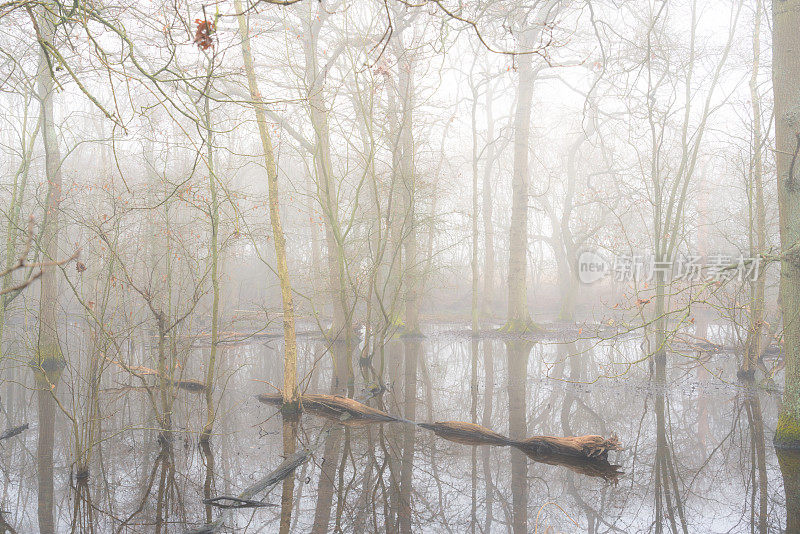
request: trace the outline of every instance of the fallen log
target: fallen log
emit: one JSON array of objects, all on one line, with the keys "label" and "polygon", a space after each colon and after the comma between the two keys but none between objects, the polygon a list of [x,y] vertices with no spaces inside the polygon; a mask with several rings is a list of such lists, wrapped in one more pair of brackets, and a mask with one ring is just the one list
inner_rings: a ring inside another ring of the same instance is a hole
[{"label": "fallen log", "polygon": [[[307,461],[311,455],[311,449],[304,449],[294,453],[285,459],[279,466],[264,477],[246,488],[237,496],[229,500],[244,502],[255,502],[255,496],[293,474],[295,470]],[[234,507],[223,508],[223,511],[214,523],[207,524],[191,532],[191,534],[214,534],[221,531],[225,522],[233,511],[239,507],[233,506]],[[225,498],[225,495],[208,500],[215,501]]]},{"label": "fallen log", "polygon": [[195,393],[204,392],[206,388],[205,383],[201,381],[193,379],[176,380],[167,380],[175,386],[186,391]]},{"label": "fallen log", "polygon": [[[167,382],[172,385],[178,388],[191,393],[200,393],[205,391],[205,384],[197,380],[189,379],[187,380],[172,381],[168,380]],[[114,393],[123,394],[129,391],[145,392],[150,390],[159,389],[159,385],[134,386],[128,385],[114,388],[103,388],[103,393]]]},{"label": "fallen log", "polygon": [[549,436],[535,436],[522,440],[516,441],[512,444],[525,451],[541,455],[557,455],[581,458],[607,458],[608,452],[612,450],[623,450],[616,435],[608,439],[598,435],[580,436],[561,437]]},{"label": "fallen log", "polygon": [[[360,425],[374,423],[403,421],[403,420],[344,396],[319,394],[303,394],[299,400],[303,410],[321,417],[334,420],[347,425]],[[283,403],[283,397],[278,393],[258,394],[257,399],[263,403],[279,406]]]},{"label": "fallen log", "polygon": [[278,505],[251,499],[244,499],[237,497],[226,495],[222,495],[220,496],[203,500],[202,503],[222,509],[232,509],[253,508],[277,506]]},{"label": "fallen log", "polygon": [[418,423],[418,426],[432,431],[438,436],[449,441],[467,445],[496,445],[501,446],[510,445],[513,441],[506,437],[478,424],[458,421],[442,421],[433,423]]},{"label": "fallen log", "polygon": [[545,453],[529,448],[526,449],[518,446],[528,457],[528,458],[536,462],[565,467],[581,475],[593,477],[598,477],[610,482],[616,482],[622,473],[619,465],[610,464],[606,458],[602,457],[583,457],[553,453]]},{"label": "fallen log", "polygon": [[616,436],[606,439],[598,435],[574,436],[566,437],[544,436],[535,436],[522,440],[513,440],[478,424],[459,421],[441,421],[433,423],[418,423],[418,426],[432,431],[440,437],[455,442],[470,445],[513,445],[528,452],[541,455],[553,454],[581,458],[606,458],[609,450],[621,450],[620,443]]},{"label": "fallen log", "polygon": [[[538,462],[564,466],[578,473],[610,480],[616,480],[620,473],[619,466],[610,464],[607,460],[608,452],[612,450],[623,450],[617,436],[606,439],[598,435],[560,437],[552,436],[535,436],[521,440],[514,440],[480,425],[473,423],[458,421],[439,421],[432,423],[416,423],[419,427],[432,431],[438,436],[449,441],[467,445],[515,446],[521,450],[531,459]],[[315,415],[334,420],[343,424],[367,424],[371,422],[411,422],[401,418],[395,417],[346,397],[320,394],[305,394],[300,397],[303,409]],[[258,401],[280,407],[284,398],[278,393],[258,394]]]},{"label": "fallen log", "polygon": [[620,466],[608,463],[607,457],[609,450],[622,450],[616,435],[608,439],[595,435],[571,437],[535,436],[522,440],[513,440],[478,424],[458,421],[441,421],[433,423],[417,423],[420,427],[433,431],[436,435],[446,440],[466,445],[514,446],[520,449],[533,461],[566,467],[582,475],[602,478],[608,481],[616,481],[621,473]]},{"label": "fallen log", "polygon": [[25,422],[24,424],[14,427],[8,429],[1,434],[0,435],[0,440],[3,440],[11,438],[21,433],[29,428],[29,424]]},{"label": "fallen log", "polygon": [[[196,392],[194,393],[204,392],[206,387],[204,382],[193,379],[183,379],[177,380],[167,377],[164,379],[169,384],[189,392]],[[144,366],[126,366],[115,360],[110,361],[115,364],[134,375],[149,376],[161,377],[158,371]]]}]

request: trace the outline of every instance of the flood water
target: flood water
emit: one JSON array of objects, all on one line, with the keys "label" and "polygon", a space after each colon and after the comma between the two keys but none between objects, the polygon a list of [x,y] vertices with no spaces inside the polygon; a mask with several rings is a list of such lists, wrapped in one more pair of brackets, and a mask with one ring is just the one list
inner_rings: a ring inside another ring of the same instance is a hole
[{"label": "flood water", "polygon": [[[513,447],[463,444],[447,440],[410,423],[370,423],[305,414],[296,422],[283,422],[277,409],[254,398],[282,382],[281,339],[261,338],[224,346],[221,352],[217,416],[210,448],[198,447],[198,434],[206,418],[203,394],[177,389],[172,413],[173,439],[160,442],[146,391],[124,371],[111,364],[103,375],[97,431],[89,444],[75,440],[81,429],[59,411],[55,436],[55,508],[59,532],[190,532],[225,517],[220,532],[508,532],[782,532],[798,513],[791,504],[787,510],[784,478],[797,489],[797,459],[783,460],[783,476],[771,440],[777,420],[780,391],[743,386],[736,378],[736,356],[728,352],[676,351],[669,353],[667,388],[653,385],[639,338],[528,341],[488,335],[474,341],[461,325],[428,326],[422,338],[395,338],[384,350],[386,393],[370,398],[355,357],[356,379],[351,392],[356,399],[416,422],[474,421],[507,436],[616,434],[625,450],[610,452],[608,462],[619,466],[617,474],[532,459]],[[2,415],[6,428],[28,422],[31,428],[1,442],[3,532],[37,532],[36,394],[30,370],[20,365],[8,369],[2,391]],[[312,451],[311,459],[289,477],[256,497],[270,506],[225,510],[202,501],[222,495],[234,496],[277,467],[286,457],[305,447]],[[337,385],[329,349],[320,337],[300,337],[299,364],[307,393],[347,392],[346,383]],[[82,409],[88,385],[68,369],[62,377],[58,395],[62,404]],[[77,477],[74,464],[77,447],[90,447],[89,474]],[[148,342],[129,346],[131,361],[143,360],[152,347]],[[203,378],[198,356],[182,369],[184,378]],[[708,338],[724,343],[725,328],[710,326]],[[207,349],[197,345],[191,354],[202,355]],[[478,388],[471,387],[474,361]]]}]

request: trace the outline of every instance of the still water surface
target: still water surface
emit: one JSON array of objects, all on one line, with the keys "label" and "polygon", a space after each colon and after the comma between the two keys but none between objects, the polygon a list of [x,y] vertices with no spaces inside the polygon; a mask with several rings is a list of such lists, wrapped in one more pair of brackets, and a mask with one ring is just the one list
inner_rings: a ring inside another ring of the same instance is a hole
[{"label": "still water surface", "polygon": [[[354,398],[415,422],[474,421],[513,439],[537,435],[617,435],[625,450],[608,454],[619,473],[594,473],[579,466],[535,461],[513,447],[450,442],[414,424],[333,420],[306,413],[297,422],[284,422],[275,407],[257,402],[256,394],[274,391],[267,383],[281,384],[281,341],[269,338],[223,348],[217,417],[210,448],[198,447],[197,436],[205,419],[204,395],[180,389],[172,409],[173,441],[160,444],[145,392],[119,369],[109,369],[102,388],[99,433],[93,442],[88,480],[75,475],[73,462],[76,446],[69,420],[60,416],[56,431],[55,504],[59,532],[188,532],[217,521],[221,532],[534,532],[781,532],[796,525],[800,495],[786,494],[783,485],[798,487],[798,458],[782,457],[783,473],[771,441],[779,405],[779,392],[744,386],[736,380],[736,358],[733,354],[690,351],[670,353],[667,388],[653,385],[647,360],[642,363],[642,339],[524,341],[487,336],[475,341],[456,327],[429,327],[424,338],[396,339],[385,348],[386,393],[371,398],[359,371],[351,390]],[[2,415],[7,428],[28,421],[32,428],[0,443],[3,520],[19,533],[37,532],[36,400],[28,370],[19,368],[2,387]],[[289,455],[308,447],[312,457],[291,476],[256,497],[271,506],[225,511],[202,500],[223,495],[236,495],[277,467]],[[338,382],[325,341],[308,337],[300,342],[300,368],[307,393],[347,392],[346,382]],[[59,395],[66,401],[80,399],[81,380],[64,376]],[[201,365],[183,369],[185,377],[202,378]],[[143,359],[150,346],[132,348]]]}]

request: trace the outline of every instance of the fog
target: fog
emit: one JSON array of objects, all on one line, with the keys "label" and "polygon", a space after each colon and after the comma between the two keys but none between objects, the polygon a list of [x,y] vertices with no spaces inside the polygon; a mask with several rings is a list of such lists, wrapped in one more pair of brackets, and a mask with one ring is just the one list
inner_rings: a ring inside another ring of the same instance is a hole
[{"label": "fog", "polygon": [[0,3],[0,231],[4,245],[0,275],[0,532],[674,532],[800,532],[800,258],[800,191],[798,187],[800,0],[683,0],[383,1],[259,0],[154,2],[22,0]]}]

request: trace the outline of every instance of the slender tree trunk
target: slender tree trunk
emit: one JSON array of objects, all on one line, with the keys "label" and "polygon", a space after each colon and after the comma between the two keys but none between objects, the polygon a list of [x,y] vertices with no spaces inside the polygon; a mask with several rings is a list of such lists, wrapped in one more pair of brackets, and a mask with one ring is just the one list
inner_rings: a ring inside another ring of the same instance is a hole
[{"label": "slender tree trunk", "polygon": [[[215,418],[215,410],[213,400],[214,382],[219,331],[219,318],[220,286],[218,269],[219,261],[219,248],[218,244],[219,224],[219,207],[215,169],[213,155],[213,134],[209,96],[205,94],[204,99],[204,115],[206,135],[207,162],[211,203],[210,209],[211,223],[211,239],[210,248],[212,295],[210,351],[206,369],[205,388],[207,419],[200,437],[201,443],[208,443],[212,432]],[[209,80],[212,74],[213,60],[209,58],[208,74]],[[209,83],[206,90],[210,90]]]},{"label": "slender tree trunk", "polygon": [[[766,213],[763,190],[762,136],[760,96],[758,92],[758,77],[760,61],[760,34],[762,5],[760,0],[756,4],[755,22],[753,32],[753,63],[749,87],[753,111],[753,150],[752,173],[751,216],[750,240],[751,238],[750,257],[754,258],[763,253],[766,247]],[[751,373],[761,355],[763,340],[762,335],[765,311],[765,292],[766,276],[759,276],[751,285],[751,310],[743,368]],[[753,221],[752,212],[754,207],[755,214],[755,229],[752,228]]]},{"label": "slender tree trunk", "polygon": [[518,64],[518,82],[516,102],[516,114],[514,124],[514,155],[512,185],[512,208],[510,224],[508,282],[508,302],[506,330],[516,332],[526,331],[533,327],[527,304],[527,265],[529,172],[528,155],[530,144],[530,130],[533,89],[535,75],[530,54],[523,54],[516,57]]},{"label": "slender tree trunk", "polygon": [[577,138],[572,143],[567,156],[566,183],[564,200],[560,220],[553,217],[554,235],[553,244],[558,267],[560,296],[559,320],[573,322],[575,318],[575,308],[579,281],[573,267],[577,261],[578,248],[571,229],[572,216],[575,209],[575,198],[578,176],[578,164],[581,146],[595,134],[597,128],[595,108],[592,104],[586,129],[578,134]]},{"label": "slender tree trunk", "polygon": [[[471,260],[472,289],[471,294],[471,326],[473,338],[479,334],[479,284],[478,251],[479,234],[478,230],[479,202],[478,186],[479,182],[478,172],[479,162],[477,126],[477,117],[478,91],[472,80],[472,74],[470,74],[470,83],[472,90],[471,126],[472,134],[472,205],[471,228],[472,233]],[[477,349],[472,353],[473,366],[477,369]],[[472,386],[477,389],[477,385],[475,381]]]},{"label": "slender tree trunk", "polygon": [[344,366],[347,371],[344,376],[351,391],[353,387],[352,355],[353,335],[352,317],[349,308],[349,303],[343,238],[338,209],[337,185],[333,175],[328,116],[323,90],[325,73],[320,70],[317,57],[319,34],[327,13],[324,9],[320,8],[320,12],[311,23],[304,47],[306,64],[305,71],[305,80],[308,91],[309,112],[315,139],[313,155],[317,177],[317,198],[322,209],[325,223],[325,237],[327,250],[329,278],[333,309],[333,319],[329,335],[333,343],[343,343],[345,348],[337,352],[345,357],[334,361],[334,366]]},{"label": "slender tree trunk", "polygon": [[283,397],[285,405],[297,405],[299,397],[297,390],[297,354],[293,297],[289,276],[285,246],[285,238],[280,217],[278,191],[278,178],[272,143],[268,129],[262,96],[258,88],[252,57],[248,24],[243,11],[241,0],[235,0],[235,8],[238,15],[239,30],[242,38],[242,51],[245,69],[247,74],[250,95],[253,102],[265,160],[265,165],[268,176],[269,207],[277,265],[277,271],[280,283],[283,309],[284,344],[284,372]]},{"label": "slender tree trunk", "polygon": [[[44,267],[41,282],[38,342],[34,365],[37,385],[38,415],[37,466],[38,498],[38,514],[40,533],[47,534],[55,532],[53,470],[54,434],[56,408],[55,389],[66,362],[61,350],[58,337],[58,267]],[[42,128],[45,152],[45,166],[48,185],[41,244],[45,261],[53,261],[58,257],[59,217],[62,183],[61,160],[53,117],[53,103],[54,81],[46,52],[41,50],[37,78],[37,91],[41,106]],[[44,41],[53,46],[53,23],[45,12],[37,21]]]},{"label": "slender tree trunk", "polygon": [[800,448],[800,160],[800,112],[800,64],[797,60],[797,54],[800,49],[800,0],[773,0],[773,81],[779,216],[781,251],[780,295],[784,329],[785,369],[785,381],[782,410],[780,414],[775,437],[775,445],[782,448]]},{"label": "slender tree trunk", "polygon": [[398,164],[401,182],[404,223],[403,257],[402,266],[405,289],[405,324],[407,333],[414,335],[419,334],[419,313],[422,275],[421,262],[418,256],[418,234],[416,209],[417,193],[417,178],[414,163],[414,144],[412,132],[412,115],[414,91],[413,78],[414,63],[407,53],[402,55],[398,65],[398,81],[401,99],[401,121],[399,127],[399,139],[401,152]]},{"label": "slender tree trunk", "polygon": [[569,322],[574,322],[575,318],[575,308],[578,282],[574,276],[572,267],[570,265],[570,256],[568,251],[568,247],[561,232],[557,231],[553,237],[553,245],[555,249],[555,255],[557,267],[560,298],[559,320]]},{"label": "slender tree trunk", "polygon": [[[478,91],[470,79],[472,87],[472,159],[472,239],[471,272],[472,276],[471,307],[471,327],[472,333],[470,347],[471,373],[470,387],[471,397],[471,423],[477,423],[478,379],[479,327],[479,300],[478,244],[479,236],[478,231],[479,203],[478,182],[479,184],[478,171],[479,156],[478,152],[477,115]],[[477,530],[477,446],[472,446],[471,451],[471,488],[472,492],[470,530],[473,534]]]},{"label": "slender tree trunk", "polygon": [[482,187],[482,198],[484,241],[484,265],[482,305],[484,317],[493,313],[493,307],[496,294],[495,289],[495,257],[492,184],[491,179],[495,156],[494,135],[494,119],[492,110],[493,98],[492,84],[488,82],[486,92],[485,101],[487,130],[486,137],[488,145],[486,151]]}]

